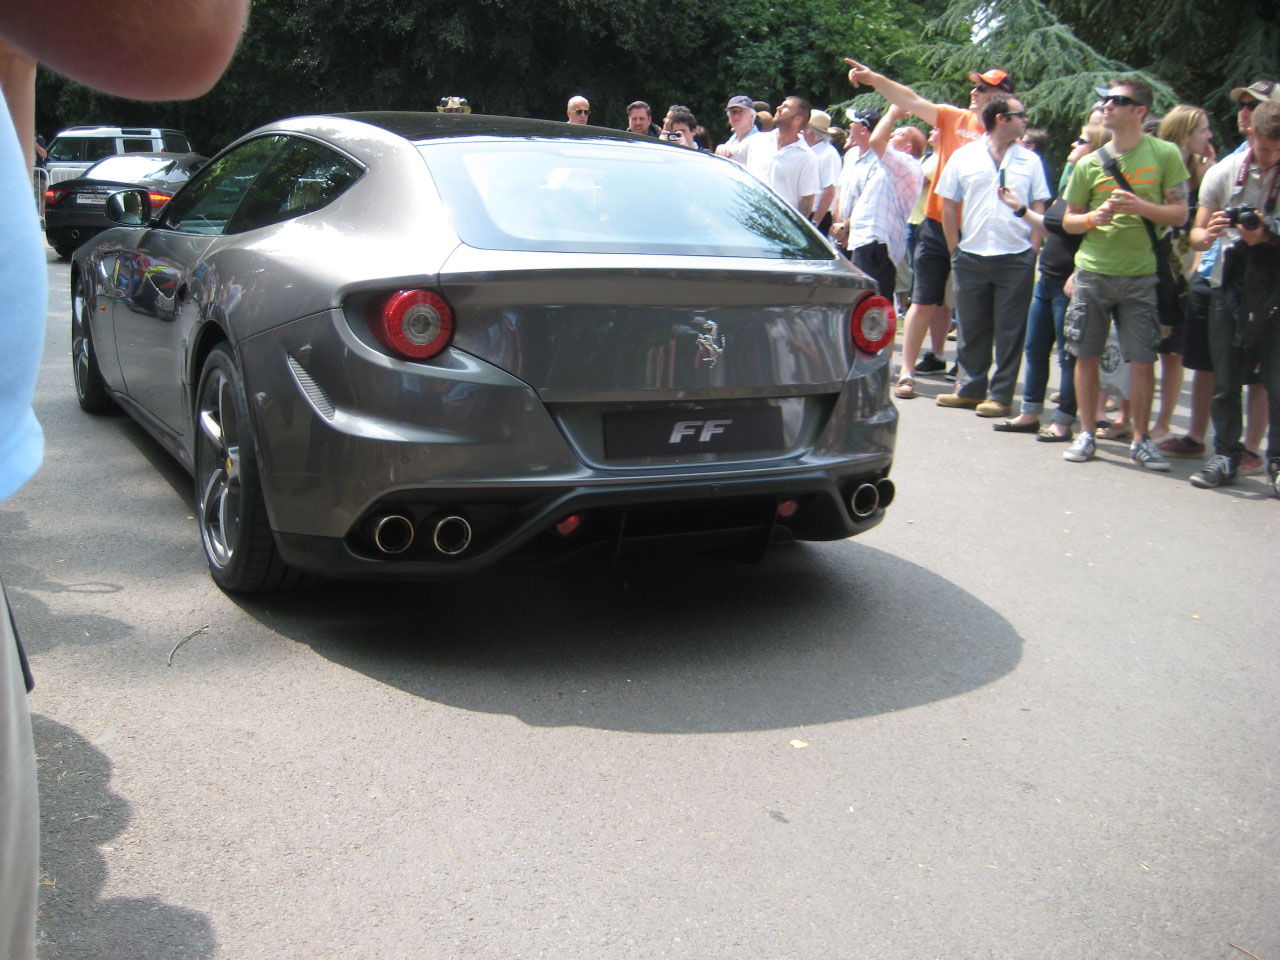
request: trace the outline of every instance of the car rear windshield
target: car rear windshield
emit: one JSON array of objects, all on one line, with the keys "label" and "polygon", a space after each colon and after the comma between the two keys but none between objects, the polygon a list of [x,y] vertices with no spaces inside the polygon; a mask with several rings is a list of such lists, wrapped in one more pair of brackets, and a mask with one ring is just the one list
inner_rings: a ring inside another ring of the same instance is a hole
[{"label": "car rear windshield", "polygon": [[160,180],[180,179],[182,175],[177,169],[177,160],[124,154],[105,159],[96,164],[83,175],[88,179],[133,182],[155,179]]},{"label": "car rear windshield", "polygon": [[455,229],[463,243],[479,248],[557,252],[666,254],[784,259],[831,260],[836,255],[794,210],[734,163],[673,146],[646,143],[462,138],[418,146],[439,188]]}]

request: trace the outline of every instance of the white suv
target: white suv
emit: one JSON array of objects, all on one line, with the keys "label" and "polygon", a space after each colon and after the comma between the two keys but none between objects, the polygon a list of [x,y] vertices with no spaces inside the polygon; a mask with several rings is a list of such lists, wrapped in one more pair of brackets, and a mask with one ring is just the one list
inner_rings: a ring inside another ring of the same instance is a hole
[{"label": "white suv", "polygon": [[78,177],[97,161],[112,155],[139,152],[157,152],[190,153],[192,149],[186,135],[180,131],[171,129],[97,126],[78,126],[61,131],[47,148],[48,155],[45,164],[51,184]]}]

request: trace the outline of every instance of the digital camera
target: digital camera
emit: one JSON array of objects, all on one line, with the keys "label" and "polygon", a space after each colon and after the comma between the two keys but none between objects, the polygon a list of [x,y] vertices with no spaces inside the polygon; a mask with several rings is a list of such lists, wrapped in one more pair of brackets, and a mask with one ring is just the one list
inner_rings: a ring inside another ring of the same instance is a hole
[{"label": "digital camera", "polygon": [[1223,211],[1229,219],[1231,225],[1240,227],[1249,230],[1255,230],[1259,228],[1262,222],[1260,214],[1256,207],[1251,204],[1246,203],[1226,207]]}]

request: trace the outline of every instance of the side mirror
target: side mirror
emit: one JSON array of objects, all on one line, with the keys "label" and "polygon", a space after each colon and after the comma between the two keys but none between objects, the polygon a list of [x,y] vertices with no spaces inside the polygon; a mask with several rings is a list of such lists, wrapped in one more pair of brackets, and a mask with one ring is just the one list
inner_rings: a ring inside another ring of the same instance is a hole
[{"label": "side mirror", "polygon": [[112,223],[129,226],[144,226],[150,223],[151,215],[151,203],[147,190],[124,190],[110,195],[106,201],[105,210],[106,216]]}]

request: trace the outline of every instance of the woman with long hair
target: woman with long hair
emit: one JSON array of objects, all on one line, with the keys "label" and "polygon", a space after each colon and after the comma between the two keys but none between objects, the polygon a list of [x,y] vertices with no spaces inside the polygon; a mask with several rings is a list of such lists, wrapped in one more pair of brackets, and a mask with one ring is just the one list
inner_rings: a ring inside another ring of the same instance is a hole
[{"label": "woman with long hair", "polygon": [[[1168,111],[1159,124],[1158,133],[1159,138],[1178,145],[1184,162],[1190,174],[1187,196],[1193,220],[1201,179],[1215,160],[1209,117],[1202,108],[1188,104],[1179,104]],[[1158,347],[1161,369],[1159,413],[1150,433],[1157,444],[1171,439],[1171,419],[1179,399],[1183,383],[1183,357],[1187,334],[1187,303],[1184,295],[1182,307],[1183,318],[1171,327],[1171,333],[1161,341]],[[1173,228],[1173,251],[1189,287],[1197,258],[1189,243],[1188,228]],[[1203,411],[1207,422],[1208,405],[1206,401]],[[1193,399],[1193,433],[1195,416]]]}]

